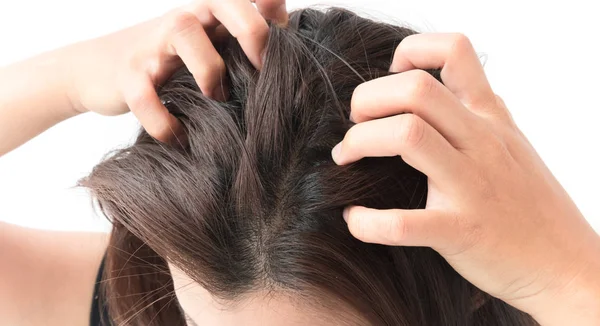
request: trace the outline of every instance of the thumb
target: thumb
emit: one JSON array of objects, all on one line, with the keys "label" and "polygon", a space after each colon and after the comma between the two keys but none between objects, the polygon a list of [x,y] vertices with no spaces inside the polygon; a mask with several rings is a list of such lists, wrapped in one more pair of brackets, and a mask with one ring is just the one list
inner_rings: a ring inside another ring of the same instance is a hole
[{"label": "thumb", "polygon": [[344,217],[352,235],[363,242],[402,246],[420,246],[431,247],[435,249],[446,248],[452,243],[452,239],[456,237],[456,231],[454,225],[454,219],[446,213],[438,210],[426,209],[390,209],[382,210],[369,208],[361,206],[349,206],[344,211]]}]

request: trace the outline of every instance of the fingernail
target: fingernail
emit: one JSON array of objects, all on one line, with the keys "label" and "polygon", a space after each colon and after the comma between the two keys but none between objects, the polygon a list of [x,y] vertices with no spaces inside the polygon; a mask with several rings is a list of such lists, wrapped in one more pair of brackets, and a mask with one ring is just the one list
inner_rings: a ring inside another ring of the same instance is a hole
[{"label": "fingernail", "polygon": [[346,209],[345,207],[342,214],[344,219],[346,223],[348,222],[349,208],[350,207],[346,207]]},{"label": "fingernail", "polygon": [[340,159],[341,149],[342,144],[341,142],[337,144],[336,144],[331,153],[332,155],[333,160],[337,163],[335,164],[341,164],[339,163]]}]

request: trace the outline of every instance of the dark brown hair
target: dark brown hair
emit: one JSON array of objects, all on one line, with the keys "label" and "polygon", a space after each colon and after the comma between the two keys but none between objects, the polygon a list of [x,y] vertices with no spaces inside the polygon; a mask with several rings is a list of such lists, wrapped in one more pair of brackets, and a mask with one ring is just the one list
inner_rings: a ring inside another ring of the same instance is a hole
[{"label": "dark brown hair", "polygon": [[[189,144],[184,148],[159,143],[142,130],[133,145],[113,153],[80,182],[91,190],[104,214],[110,218],[114,226],[106,258],[105,291],[112,317],[117,325],[184,325],[184,318],[175,297],[167,260],[177,266],[216,297],[233,301],[256,290],[290,291],[309,298],[337,300],[344,303],[372,325],[534,325],[534,321],[527,315],[477,289],[455,272],[441,256],[430,248],[394,247],[363,243],[351,235],[342,217],[343,206],[355,204],[376,208],[424,208],[427,191],[427,177],[406,164],[401,157],[367,158],[346,166],[336,166],[329,152],[353,124],[348,118],[351,96],[356,86],[365,81],[387,75],[395,47],[414,30],[364,19],[346,10],[332,8],[325,11],[306,9],[292,12],[288,28],[271,25],[263,70],[255,70],[234,38],[217,46],[228,68],[229,99],[225,104],[202,96],[189,71],[183,69],[162,87],[159,94],[171,112],[181,120],[187,132]],[[430,71],[438,78],[440,71]]]}]

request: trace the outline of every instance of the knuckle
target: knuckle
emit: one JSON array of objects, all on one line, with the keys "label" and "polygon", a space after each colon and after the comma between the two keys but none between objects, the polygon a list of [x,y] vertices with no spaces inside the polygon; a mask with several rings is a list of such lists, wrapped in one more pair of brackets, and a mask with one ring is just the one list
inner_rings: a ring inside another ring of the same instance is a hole
[{"label": "knuckle", "polygon": [[496,103],[496,105],[502,107],[506,107],[506,105],[502,97],[497,94],[494,94],[495,99]]},{"label": "knuckle", "polygon": [[162,53],[155,53],[151,55],[144,61],[144,69],[148,74],[152,76],[156,76],[159,75],[164,66],[165,59]]},{"label": "knuckle", "polygon": [[403,50],[408,43],[412,43],[413,42],[417,43],[419,40],[419,39],[423,37],[423,34],[419,33],[413,33],[415,34],[411,34],[403,38],[396,48],[396,51],[403,51]]},{"label": "knuckle", "polygon": [[509,129],[510,130],[514,133],[520,134],[520,135],[524,136],[521,131],[516,122],[511,112],[507,109],[505,112],[507,125]]},{"label": "knuckle", "polygon": [[451,40],[450,53],[453,54],[458,54],[463,53],[467,51],[474,51],[473,46],[470,40],[465,34],[459,33],[454,33],[452,34],[451,35]]},{"label": "knuckle", "polygon": [[189,12],[181,10],[179,10],[172,13],[167,21],[166,28],[168,32],[175,34],[179,34],[184,33],[189,30],[195,27],[199,23],[195,15]]},{"label": "knuckle", "polygon": [[129,93],[127,102],[128,102],[131,110],[142,114],[150,109],[151,103],[151,99],[153,95],[152,92],[155,92],[155,90],[148,87],[142,87],[136,89]]},{"label": "knuckle", "polygon": [[505,126],[506,125],[513,130],[517,128],[516,123],[512,114],[508,108],[502,97],[494,93],[493,107],[491,111],[496,112],[502,122],[505,122]]},{"label": "knuckle", "polygon": [[396,116],[398,117],[397,127],[393,128],[394,133],[393,136],[395,142],[401,147],[413,149],[419,148],[424,143],[425,133],[425,126],[424,121],[417,116],[416,115],[407,113]]},{"label": "knuckle", "polygon": [[510,153],[508,150],[507,145],[503,137],[495,132],[491,132],[486,139],[487,146],[484,147],[486,150],[488,158],[492,159],[495,163],[506,163],[508,158],[510,157]]},{"label": "knuckle", "polygon": [[434,77],[430,74],[423,70],[418,69],[411,72],[412,76],[412,83],[410,83],[409,91],[408,96],[413,99],[418,99],[426,97],[431,96],[436,86],[436,81]]},{"label": "knuckle", "polygon": [[143,68],[143,64],[144,60],[142,56],[139,52],[131,52],[127,54],[124,57],[123,61],[121,62],[124,66],[124,70],[128,73],[135,73],[140,72]]}]

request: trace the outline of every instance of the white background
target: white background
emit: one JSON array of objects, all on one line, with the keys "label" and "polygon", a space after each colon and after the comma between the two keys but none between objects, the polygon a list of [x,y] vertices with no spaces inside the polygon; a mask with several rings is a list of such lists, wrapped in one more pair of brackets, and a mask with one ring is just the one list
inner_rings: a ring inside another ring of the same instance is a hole
[{"label": "white background", "polygon": [[[597,186],[600,182],[600,160],[598,143],[600,139],[598,94],[600,73],[598,37],[600,28],[595,1],[458,1],[409,0],[397,1],[289,1],[289,9],[318,4],[342,5],[368,15],[411,25],[421,31],[462,32],[470,37],[477,51],[487,55],[486,70],[494,90],[504,98],[519,125],[596,230],[600,232],[600,201],[597,197]],[[41,228],[69,230],[106,230],[108,226],[103,217],[95,214],[85,191],[72,189],[78,179],[86,175],[108,150],[128,144],[137,129],[137,123],[131,115],[116,117],[103,117],[93,114],[86,114],[60,124],[0,159],[0,220]],[[105,34],[153,17],[188,1],[108,0],[99,1],[71,0],[2,0],[0,4],[0,66],[77,41]]]}]

